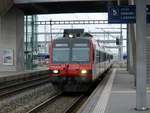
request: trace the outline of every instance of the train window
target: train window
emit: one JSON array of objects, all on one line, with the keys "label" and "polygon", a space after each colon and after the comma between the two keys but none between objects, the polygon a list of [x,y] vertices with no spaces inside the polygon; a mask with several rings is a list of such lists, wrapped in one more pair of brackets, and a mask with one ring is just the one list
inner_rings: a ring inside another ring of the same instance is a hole
[{"label": "train window", "polygon": [[100,61],[100,51],[96,50],[96,63],[99,63]]},{"label": "train window", "polygon": [[89,53],[90,52],[89,48],[72,48],[72,61],[76,61],[83,62],[81,61],[85,62],[89,62],[89,56],[90,58]]},{"label": "train window", "polygon": [[53,56],[52,57],[53,63],[65,63],[69,62],[70,50],[70,48],[53,48]]},{"label": "train window", "polygon": [[107,59],[107,55],[108,54],[104,53],[104,61],[108,60]]},{"label": "train window", "polygon": [[99,57],[99,55],[100,55],[98,50],[96,50],[96,56]]},{"label": "train window", "polygon": [[106,61],[106,53],[102,52],[101,55],[102,53],[102,62]]},{"label": "train window", "polygon": [[103,55],[101,55],[102,57],[101,61],[104,62],[105,58],[103,51],[101,54]]},{"label": "train window", "polygon": [[108,59],[108,54],[106,52],[106,62]]}]

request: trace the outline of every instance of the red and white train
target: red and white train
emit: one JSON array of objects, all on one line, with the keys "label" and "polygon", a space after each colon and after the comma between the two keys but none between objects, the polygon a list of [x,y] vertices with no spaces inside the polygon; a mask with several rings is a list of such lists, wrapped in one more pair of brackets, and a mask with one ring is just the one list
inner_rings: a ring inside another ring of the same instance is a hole
[{"label": "red and white train", "polygon": [[61,38],[51,41],[50,48],[50,60],[49,65],[50,75],[49,73],[50,79],[54,85],[60,88],[61,90],[66,91],[84,91],[88,90],[89,86],[94,82],[107,70],[111,67],[112,63],[113,56],[108,52],[104,49],[104,47],[97,42],[92,36],[85,33],[83,36],[75,38]]}]

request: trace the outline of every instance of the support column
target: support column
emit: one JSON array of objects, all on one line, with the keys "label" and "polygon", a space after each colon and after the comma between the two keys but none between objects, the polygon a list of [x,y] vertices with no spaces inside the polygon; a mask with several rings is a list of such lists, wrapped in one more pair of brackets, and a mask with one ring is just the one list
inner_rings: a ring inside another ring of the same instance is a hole
[{"label": "support column", "polygon": [[120,31],[120,49],[119,47],[120,55],[120,61],[124,60],[123,59],[123,42],[122,29],[122,23],[120,26],[121,33]]},{"label": "support column", "polygon": [[136,70],[136,42],[135,35],[134,24],[129,24],[128,27],[128,48],[129,46],[128,51],[129,55],[128,53],[129,65],[129,72],[130,74],[134,74],[135,76]]},{"label": "support column", "polygon": [[128,28],[127,41],[127,56],[128,54],[127,61],[127,71],[130,73],[132,73],[133,61],[133,57],[131,56],[133,56],[132,52],[131,39],[132,37],[130,32],[131,30],[130,31],[130,26],[128,23]]},{"label": "support column", "polygon": [[[23,12],[18,9],[13,7],[8,12],[8,13],[2,16],[0,16],[0,71],[23,71],[24,69],[24,16]],[[11,59],[13,60],[13,64],[9,63],[11,62],[10,58]],[[13,53],[13,57],[8,57],[11,56],[12,52]]]},{"label": "support column", "polygon": [[[128,40],[129,38],[128,43],[129,47],[128,52],[129,53],[128,57],[129,61],[128,62],[129,66],[127,67],[129,67],[128,71],[129,69],[129,73],[134,75],[136,79],[136,29],[135,31],[136,27],[135,24],[128,24]],[[128,0],[130,6],[131,5],[135,5],[135,1],[133,0]]]},{"label": "support column", "polygon": [[144,49],[144,42],[146,34],[146,5],[146,1],[144,0],[136,0],[136,109],[139,110],[146,110],[147,108],[147,104],[146,99],[147,101],[146,94],[146,64],[144,58],[145,60]]}]

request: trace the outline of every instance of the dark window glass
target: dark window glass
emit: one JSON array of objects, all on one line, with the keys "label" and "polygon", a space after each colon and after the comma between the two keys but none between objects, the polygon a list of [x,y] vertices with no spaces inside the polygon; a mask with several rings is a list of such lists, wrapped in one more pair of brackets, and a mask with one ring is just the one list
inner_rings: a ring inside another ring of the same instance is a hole
[{"label": "dark window glass", "polygon": [[105,60],[105,53],[103,52],[99,53],[101,54],[101,62],[104,62]]},{"label": "dark window glass", "polygon": [[90,53],[89,48],[72,48],[72,61],[78,61],[83,62],[81,61],[85,62],[89,62],[89,51]]},{"label": "dark window glass", "polygon": [[100,61],[100,53],[97,49],[96,54],[96,63],[99,63]]},{"label": "dark window glass", "polygon": [[69,48],[53,48],[53,53],[52,60],[53,58],[53,63],[65,63],[69,62],[70,50]]}]

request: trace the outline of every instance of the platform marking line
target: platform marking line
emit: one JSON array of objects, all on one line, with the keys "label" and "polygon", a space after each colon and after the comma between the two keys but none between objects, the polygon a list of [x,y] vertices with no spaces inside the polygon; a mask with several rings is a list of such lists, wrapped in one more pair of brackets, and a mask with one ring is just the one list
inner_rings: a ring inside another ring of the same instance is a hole
[{"label": "platform marking line", "polygon": [[[136,93],[136,91],[112,91],[112,93],[123,94],[132,93]],[[150,90],[145,91],[148,93],[150,93]]]},{"label": "platform marking line", "polygon": [[112,91],[112,93],[119,94],[123,94],[132,93],[136,93],[136,91]]},{"label": "platform marking line", "polygon": [[111,88],[112,90],[113,83],[116,73],[116,69],[114,69],[111,75],[110,76],[110,77],[101,95],[99,98],[99,99],[93,111],[93,113],[105,113],[105,109],[106,109],[109,98],[111,93]]}]

